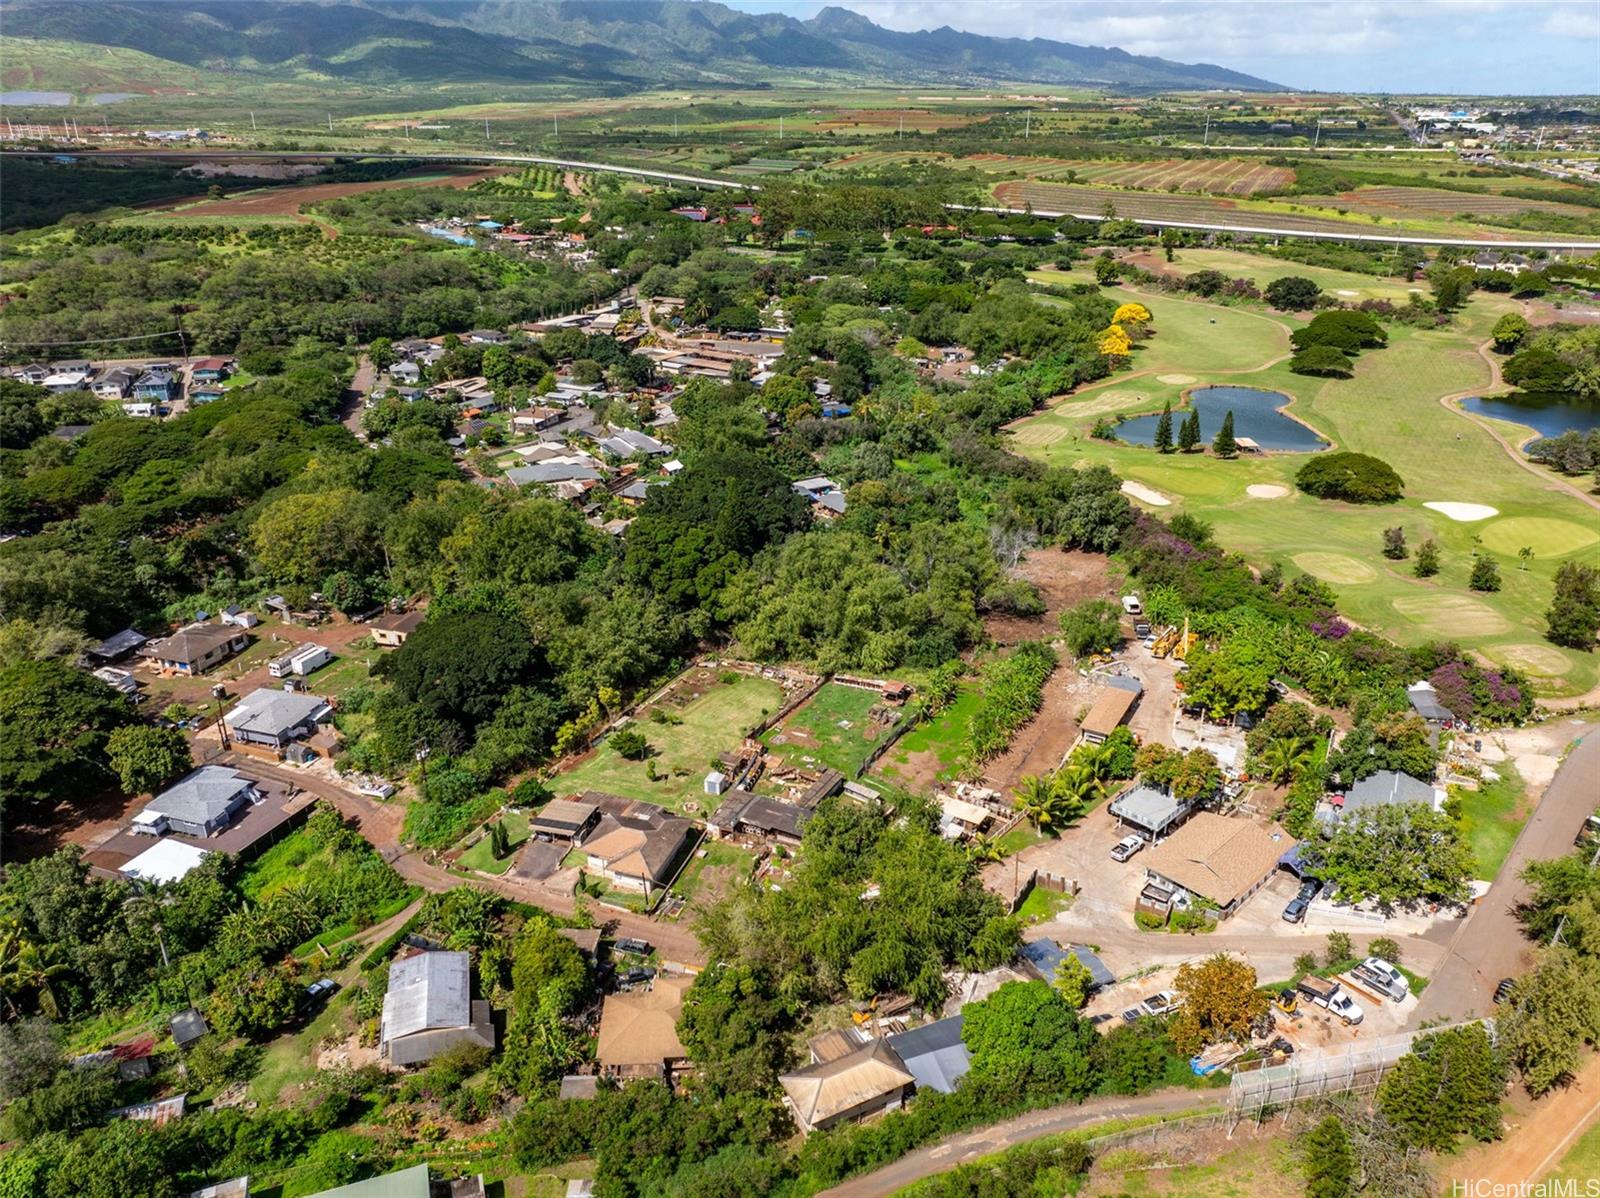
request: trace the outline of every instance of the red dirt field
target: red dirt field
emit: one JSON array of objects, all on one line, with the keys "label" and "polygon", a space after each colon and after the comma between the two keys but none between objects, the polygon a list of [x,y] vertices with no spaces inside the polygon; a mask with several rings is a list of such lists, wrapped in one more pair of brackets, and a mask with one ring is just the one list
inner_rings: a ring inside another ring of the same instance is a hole
[{"label": "red dirt field", "polygon": [[818,122],[818,129],[836,129],[859,128],[894,130],[902,129],[930,132],[945,128],[967,125],[982,119],[976,115],[960,113],[936,113],[927,109],[908,108],[904,109],[873,109],[839,110],[836,115]]},{"label": "red dirt field", "polygon": [[445,178],[438,178],[439,171],[429,171],[426,177],[403,176],[385,180],[278,187],[250,191],[212,201],[208,201],[159,214],[177,219],[201,216],[259,216],[276,215],[299,216],[301,208],[308,204],[378,190],[406,187],[432,186],[461,189],[479,181],[506,173],[505,168],[452,172]]}]

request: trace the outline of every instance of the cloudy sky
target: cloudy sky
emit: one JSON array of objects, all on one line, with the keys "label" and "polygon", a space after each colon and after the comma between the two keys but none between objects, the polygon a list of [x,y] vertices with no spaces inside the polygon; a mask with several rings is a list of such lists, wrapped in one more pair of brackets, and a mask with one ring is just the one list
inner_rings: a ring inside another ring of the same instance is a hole
[{"label": "cloudy sky", "polygon": [[[948,26],[976,33],[1108,46],[1183,62],[1210,62],[1298,88],[1322,90],[1483,93],[1600,93],[1600,0],[1165,0],[1126,5],[1084,0],[835,0],[889,29],[914,30]],[[724,0],[733,7],[752,12],[778,11],[806,19],[827,5],[827,0]]]}]

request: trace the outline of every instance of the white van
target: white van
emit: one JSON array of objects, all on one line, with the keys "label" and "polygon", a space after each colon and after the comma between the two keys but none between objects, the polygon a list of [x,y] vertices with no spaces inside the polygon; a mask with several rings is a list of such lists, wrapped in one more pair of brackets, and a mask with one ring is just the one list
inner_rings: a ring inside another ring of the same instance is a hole
[{"label": "white van", "polygon": [[1142,614],[1143,609],[1140,601],[1138,597],[1134,595],[1126,595],[1121,598],[1122,606],[1126,614],[1136,616]]}]

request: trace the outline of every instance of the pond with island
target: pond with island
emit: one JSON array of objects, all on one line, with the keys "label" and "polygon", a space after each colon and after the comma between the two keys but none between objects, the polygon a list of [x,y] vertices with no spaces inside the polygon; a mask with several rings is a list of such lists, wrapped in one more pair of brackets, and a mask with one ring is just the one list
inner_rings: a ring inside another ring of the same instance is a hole
[{"label": "pond with island", "polygon": [[1527,426],[1543,437],[1555,437],[1568,430],[1584,432],[1600,429],[1600,404],[1585,401],[1564,393],[1518,393],[1493,398],[1471,397],[1461,400],[1463,410],[1482,416]]},{"label": "pond with island", "polygon": [[[1279,391],[1232,385],[1196,387],[1189,392],[1189,406],[1198,410],[1202,444],[1209,444],[1219,430],[1228,410],[1234,413],[1234,436],[1252,439],[1261,449],[1288,452],[1313,452],[1325,448],[1329,443],[1310,428],[1279,410],[1291,403],[1291,397]],[[1123,421],[1116,428],[1116,437],[1131,444],[1147,446],[1153,445],[1160,413],[1152,413]],[[1173,410],[1174,437],[1189,408]]]}]

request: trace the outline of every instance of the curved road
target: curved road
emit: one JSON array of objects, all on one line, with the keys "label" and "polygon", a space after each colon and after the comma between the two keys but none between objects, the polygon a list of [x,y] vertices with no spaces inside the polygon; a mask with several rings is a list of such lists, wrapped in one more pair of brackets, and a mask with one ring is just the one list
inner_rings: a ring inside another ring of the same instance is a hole
[{"label": "curved road", "polygon": [[1107,1098],[1031,1112],[1003,1122],[950,1137],[916,1151],[880,1169],[847,1180],[821,1193],[817,1198],[873,1198],[894,1193],[915,1182],[1007,1148],[1061,1132],[1077,1130],[1112,1119],[1157,1115],[1196,1114],[1219,1108],[1215,1093],[1176,1087],[1133,1098]]},{"label": "curved road", "polygon": [[[512,876],[458,875],[401,846],[403,808],[352,792],[317,774],[276,766],[252,756],[224,753],[217,760],[317,795],[333,804],[404,879],[434,893],[468,884],[495,891],[510,900],[537,906],[561,916],[571,917],[578,909],[572,897]],[[661,923],[643,916],[607,908],[592,910],[596,921],[608,924],[613,935],[638,937],[654,945],[664,959],[683,964],[702,964],[705,956],[696,936],[685,926]]]},{"label": "curved road", "polygon": [[1491,889],[1464,920],[1446,950],[1446,957],[1423,993],[1411,1020],[1414,1027],[1426,1020],[1452,1022],[1484,1016],[1493,1011],[1492,993],[1500,979],[1529,971],[1535,946],[1524,938],[1514,910],[1526,899],[1529,887],[1517,876],[1530,861],[1563,856],[1572,851],[1574,840],[1586,817],[1600,805],[1600,732],[1590,732],[1566,758],[1515,843]]},{"label": "curved road", "polygon": [[[620,174],[626,176],[753,192],[761,190],[753,183],[587,161],[540,156],[464,152],[428,154],[366,152],[358,149],[315,152],[283,152],[231,150],[105,150],[78,152],[75,157],[140,157],[208,160],[269,157],[278,160],[326,160],[344,158],[550,166],[574,170]],[[1420,234],[1393,235],[1234,224],[1125,216],[1116,218],[1147,227],[1337,241],[1472,248],[1600,250],[1600,241],[1589,239],[1450,238]],[[1034,209],[1033,215],[1049,218],[1067,217],[1096,223],[1108,219],[1102,214]],[[1023,208],[947,204],[946,209],[1021,214]],[[55,157],[56,151],[5,151],[9,155],[25,157]]]}]

